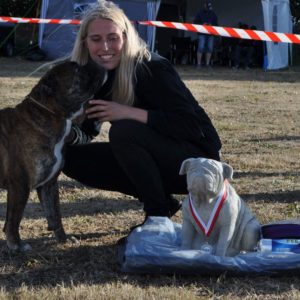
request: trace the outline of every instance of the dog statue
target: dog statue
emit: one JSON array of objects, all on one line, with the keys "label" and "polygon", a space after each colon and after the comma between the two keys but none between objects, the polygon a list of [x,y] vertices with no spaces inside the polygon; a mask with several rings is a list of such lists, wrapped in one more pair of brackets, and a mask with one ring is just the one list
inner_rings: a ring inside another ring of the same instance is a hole
[{"label": "dog statue", "polygon": [[63,162],[62,150],[66,139],[70,132],[73,119],[84,113],[84,106],[106,79],[106,71],[91,62],[84,66],[80,66],[74,62],[64,62],[57,65],[47,72],[22,102],[14,108],[7,108],[0,110],[0,188],[7,189],[7,207],[5,224],[3,230],[6,236],[8,249],[15,251],[26,251],[31,249],[30,245],[20,240],[19,227],[25,206],[31,190],[36,188],[38,197],[46,216],[48,224],[48,229],[53,231],[58,242],[66,242],[66,236],[61,219],[57,178],[62,168]]},{"label": "dog statue", "polygon": [[238,254],[242,251],[254,251],[259,239],[260,233],[260,225],[258,221],[230,184],[228,180],[232,179],[233,171],[232,166],[211,159],[201,158],[191,158],[183,161],[180,171],[181,175],[186,174],[187,178],[187,188],[189,192],[189,196],[183,201],[182,213],[183,217],[182,234],[182,249],[193,249],[202,250],[218,256],[233,256]]}]

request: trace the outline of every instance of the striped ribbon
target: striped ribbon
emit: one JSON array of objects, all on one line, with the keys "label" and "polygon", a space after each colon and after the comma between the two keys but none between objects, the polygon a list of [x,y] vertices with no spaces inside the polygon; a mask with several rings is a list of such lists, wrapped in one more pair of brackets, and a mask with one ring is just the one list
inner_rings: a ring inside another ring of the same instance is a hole
[{"label": "striped ribbon", "polygon": [[160,27],[170,28],[189,31],[220,36],[252,40],[268,41],[275,42],[291,43],[300,44],[300,35],[287,33],[283,33],[263,31],[246,29],[235,28],[227,27],[214,26],[193,24],[185,23],[169,22],[161,21],[141,21],[137,23],[144,25]]},{"label": "striped ribbon", "polygon": [[[163,21],[137,21],[136,23],[142,25],[160,27],[175,29],[214,35],[219,36],[252,40],[256,40],[274,42],[278,42],[300,44],[300,35],[296,34],[274,32],[255,30],[226,27],[203,25],[194,24]],[[81,21],[77,19],[48,19],[30,18],[26,18],[10,17],[0,16],[0,23],[23,23],[46,24],[66,24],[79,25]]]},{"label": "striped ribbon", "polygon": [[24,23],[43,24],[69,24],[78,25],[82,22],[80,20],[76,19],[46,19],[32,18],[28,18],[10,17],[0,16],[0,23]]}]

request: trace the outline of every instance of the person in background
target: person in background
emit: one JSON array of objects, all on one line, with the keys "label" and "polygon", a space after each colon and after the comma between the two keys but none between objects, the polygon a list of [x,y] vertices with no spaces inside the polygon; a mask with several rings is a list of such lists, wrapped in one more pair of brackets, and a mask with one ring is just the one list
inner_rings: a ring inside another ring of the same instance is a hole
[{"label": "person in background", "polygon": [[[202,62],[202,57],[204,52],[205,54],[205,66],[208,66],[207,67],[211,66],[211,59],[213,51],[214,43],[214,37],[213,35],[205,34],[199,34],[198,42],[197,57],[197,69],[201,68]],[[212,7],[212,3],[208,1],[204,1],[204,8],[197,13],[195,17],[194,22],[195,24],[206,25],[216,26],[218,25],[218,21],[217,16],[213,10]]]},{"label": "person in background", "polygon": [[[239,39],[235,39],[235,42],[233,48],[233,69],[238,69],[242,67],[244,67],[245,70],[249,70],[253,62],[254,53],[256,45],[256,41],[255,40]],[[249,29],[249,25],[248,24],[244,24],[240,22],[239,24],[239,28],[244,29]],[[256,30],[256,26],[251,26],[250,30]]]},{"label": "person in background", "polygon": [[[84,66],[90,59],[107,70],[108,78],[106,82],[89,102],[90,106],[86,110],[87,117],[80,127],[73,125],[66,151],[63,173],[90,187],[119,192],[137,197],[144,205],[145,218],[151,216],[171,217],[180,209],[181,203],[171,194],[187,194],[186,179],[179,172],[182,161],[190,157],[205,157],[219,160],[220,140],[216,130],[204,109],[200,106],[168,60],[156,54],[149,52],[144,41],[138,35],[130,21],[121,9],[111,2],[103,0],[90,9],[83,17],[71,57],[71,60]],[[99,122],[110,122],[109,141],[90,142],[99,132]]]}]

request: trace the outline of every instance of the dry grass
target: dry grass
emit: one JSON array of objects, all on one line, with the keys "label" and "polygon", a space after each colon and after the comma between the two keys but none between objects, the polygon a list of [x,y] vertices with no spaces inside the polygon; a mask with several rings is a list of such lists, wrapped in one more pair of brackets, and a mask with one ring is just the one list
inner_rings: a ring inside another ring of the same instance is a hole
[{"label": "dry grass", "polygon": [[[0,299],[265,299],[300,299],[300,279],[293,277],[271,277],[263,276],[237,278],[224,276],[216,277],[147,275],[130,275],[121,273],[117,264],[116,241],[127,234],[130,227],[143,219],[142,207],[136,199],[117,193],[111,193],[87,188],[61,175],[59,179],[63,221],[66,231],[79,239],[80,245],[69,242],[64,245],[57,245],[46,229],[46,223],[35,193],[32,191],[21,226],[21,234],[24,239],[28,239],[34,250],[28,254],[12,254],[7,251],[3,233],[0,233]],[[300,199],[300,75],[299,70],[265,73],[260,70],[242,71],[233,71],[228,69],[204,70],[200,72],[188,67],[182,67],[178,69],[185,82],[211,117],[219,132],[223,142],[222,159],[232,165],[235,171],[234,185],[239,194],[243,197],[262,223],[294,217],[300,218],[300,209],[298,203]],[[28,93],[41,74],[41,71],[30,77],[26,76],[40,64],[21,60],[17,58],[9,59],[0,58],[0,108],[16,105]],[[0,190],[0,224],[2,228],[6,207],[5,190]],[[107,138],[108,125],[103,130],[102,138]],[[181,213],[172,219],[181,223]]]}]

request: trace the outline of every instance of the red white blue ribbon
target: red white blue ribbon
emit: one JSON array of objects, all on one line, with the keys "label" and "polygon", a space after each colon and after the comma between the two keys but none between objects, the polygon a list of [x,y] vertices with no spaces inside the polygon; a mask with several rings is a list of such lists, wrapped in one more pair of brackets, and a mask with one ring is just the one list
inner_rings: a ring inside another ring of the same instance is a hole
[{"label": "red white blue ribbon", "polygon": [[211,213],[208,223],[206,224],[197,212],[194,206],[191,194],[189,194],[189,205],[191,212],[192,215],[196,223],[199,227],[206,237],[209,237],[213,229],[220,212],[225,201],[227,197],[227,187],[228,183],[226,179],[225,178],[222,191],[218,197],[218,198]]}]

